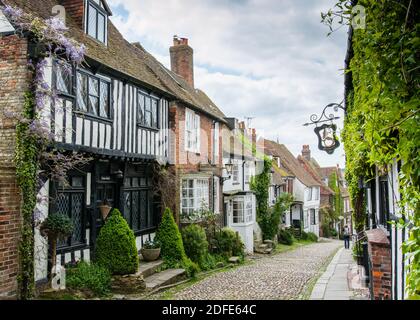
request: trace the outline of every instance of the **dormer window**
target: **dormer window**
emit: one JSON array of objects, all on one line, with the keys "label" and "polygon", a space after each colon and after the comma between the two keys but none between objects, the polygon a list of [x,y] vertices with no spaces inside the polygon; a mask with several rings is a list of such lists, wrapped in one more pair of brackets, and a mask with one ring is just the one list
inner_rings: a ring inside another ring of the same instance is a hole
[{"label": "dormer window", "polygon": [[107,27],[108,17],[110,14],[109,8],[105,2],[101,0],[86,0],[86,9],[87,7],[86,14],[86,33],[97,40],[107,45]]}]

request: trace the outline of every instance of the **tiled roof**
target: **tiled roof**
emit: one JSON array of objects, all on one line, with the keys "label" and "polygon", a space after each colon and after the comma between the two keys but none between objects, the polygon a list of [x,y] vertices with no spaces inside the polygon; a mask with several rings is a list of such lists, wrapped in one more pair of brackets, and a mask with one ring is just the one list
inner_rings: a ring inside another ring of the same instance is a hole
[{"label": "tiled roof", "polygon": [[[69,29],[68,34],[77,41],[84,44],[87,48],[86,57],[98,62],[121,74],[133,79],[151,90],[159,91],[161,94],[165,94],[173,99],[177,99],[223,122],[225,115],[220,110],[208,97],[205,93],[200,90],[193,88],[180,77],[167,69],[142,47],[138,45],[134,45],[125,40],[121,34],[110,20],[108,20],[108,42],[107,46],[99,42],[87,35],[82,28],[77,25],[70,16],[67,15],[66,24]],[[1,0],[4,4],[20,8],[26,12],[45,19],[51,17],[51,9],[56,5],[61,3],[57,0]]]},{"label": "tiled roof", "polygon": [[286,170],[290,172],[299,180],[306,186],[321,186],[321,183],[317,182],[309,173],[308,174],[299,162],[294,156],[287,148],[285,145],[277,143],[271,140],[261,139],[259,142],[264,145],[264,150],[267,155],[271,155],[275,157],[279,157],[281,160],[281,164]]},{"label": "tiled roof", "polygon": [[320,183],[321,186],[320,193],[324,195],[330,195],[334,194],[334,191],[330,188],[322,181],[322,177],[319,174],[314,167],[312,162],[308,161],[303,157],[299,154],[297,158],[304,168],[316,181]]}]

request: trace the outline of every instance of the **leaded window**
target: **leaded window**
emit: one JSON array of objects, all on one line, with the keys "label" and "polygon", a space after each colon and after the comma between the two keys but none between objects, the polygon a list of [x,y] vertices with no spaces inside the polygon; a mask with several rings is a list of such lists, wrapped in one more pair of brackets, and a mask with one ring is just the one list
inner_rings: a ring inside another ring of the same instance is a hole
[{"label": "leaded window", "polygon": [[57,246],[60,248],[79,245],[85,243],[84,211],[85,203],[85,180],[84,176],[72,176],[68,178],[68,183],[59,185],[57,189],[57,193],[53,208],[56,210],[50,212],[66,215],[70,217],[74,226],[74,230],[71,236],[64,240],[59,240]]},{"label": "leaded window", "polygon": [[108,15],[106,11],[103,7],[102,1],[92,0],[88,0],[87,5],[87,15],[86,32],[92,37],[105,44],[108,42],[106,40],[107,36],[107,21]]},{"label": "leaded window", "polygon": [[123,214],[127,222],[134,232],[140,232],[157,226],[157,222],[153,212],[153,199],[152,180],[149,178],[131,177],[127,177],[124,182],[123,203]]},{"label": "leaded window", "polygon": [[83,112],[86,112],[90,114],[104,118],[110,118],[110,83],[104,79],[90,75],[80,71],[78,71],[76,81],[77,79],[76,99],[77,97],[77,109]]},{"label": "leaded window", "polygon": [[72,95],[73,93],[73,69],[71,65],[63,61],[59,60],[58,60],[54,62],[55,80],[55,87],[58,92],[64,94]]},{"label": "leaded window", "polygon": [[158,100],[139,91],[138,94],[138,124],[144,126],[154,128],[158,128]]}]

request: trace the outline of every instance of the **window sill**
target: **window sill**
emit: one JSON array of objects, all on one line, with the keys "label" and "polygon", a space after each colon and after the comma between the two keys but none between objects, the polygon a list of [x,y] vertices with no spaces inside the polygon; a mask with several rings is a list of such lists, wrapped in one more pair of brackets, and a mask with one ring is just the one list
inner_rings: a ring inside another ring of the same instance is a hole
[{"label": "window sill", "polygon": [[113,123],[113,119],[107,118],[102,117],[98,116],[85,112],[79,110],[75,110],[74,113],[77,115],[82,116],[88,119],[95,120],[103,122],[106,122],[111,124]]},{"label": "window sill", "polygon": [[137,122],[137,127],[148,130],[158,132],[159,130],[159,128],[153,127],[152,127],[138,123]]}]

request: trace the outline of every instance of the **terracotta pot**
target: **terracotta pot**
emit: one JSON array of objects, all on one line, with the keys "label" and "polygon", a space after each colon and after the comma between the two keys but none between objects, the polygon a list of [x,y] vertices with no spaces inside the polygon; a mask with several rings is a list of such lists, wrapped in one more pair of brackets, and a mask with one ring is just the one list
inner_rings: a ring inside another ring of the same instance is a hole
[{"label": "terracotta pot", "polygon": [[106,219],[108,215],[112,208],[111,206],[105,205],[101,205],[98,207],[104,220]]},{"label": "terracotta pot", "polygon": [[153,261],[158,259],[160,255],[161,248],[149,249],[142,248],[141,250],[140,250],[144,260],[147,261]]}]

